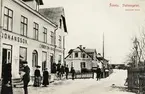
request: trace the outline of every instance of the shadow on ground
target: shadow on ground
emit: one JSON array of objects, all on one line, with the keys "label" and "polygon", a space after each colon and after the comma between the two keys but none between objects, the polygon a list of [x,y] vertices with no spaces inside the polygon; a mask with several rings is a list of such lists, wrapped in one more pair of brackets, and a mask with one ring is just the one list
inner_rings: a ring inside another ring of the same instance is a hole
[{"label": "shadow on ground", "polygon": [[114,84],[112,84],[111,88],[114,89],[116,89],[123,92],[130,92],[132,91],[129,91],[127,87],[125,86],[118,86]]}]

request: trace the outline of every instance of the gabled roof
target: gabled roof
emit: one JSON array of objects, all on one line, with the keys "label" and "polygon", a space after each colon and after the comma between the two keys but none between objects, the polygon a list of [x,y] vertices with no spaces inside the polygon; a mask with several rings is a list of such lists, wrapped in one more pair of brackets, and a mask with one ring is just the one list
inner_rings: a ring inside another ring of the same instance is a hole
[{"label": "gabled roof", "polygon": [[96,52],[96,49],[83,49],[84,51],[88,53],[92,53]]},{"label": "gabled roof", "polygon": [[60,24],[60,19],[62,19],[65,32],[67,32],[66,19],[65,20],[64,8],[62,7],[57,7],[53,8],[43,8],[38,11],[44,16],[48,18],[58,25]]},{"label": "gabled roof", "polygon": [[103,60],[107,62],[110,61],[102,57],[97,57],[98,60]]},{"label": "gabled roof", "polygon": [[89,53],[93,53],[97,51],[94,49],[83,49],[79,47],[76,47],[80,50],[74,49],[70,49],[67,56],[66,55],[65,59],[75,51],[76,52],[82,51],[83,52],[86,54],[93,60],[93,59],[92,55],[91,57]]}]

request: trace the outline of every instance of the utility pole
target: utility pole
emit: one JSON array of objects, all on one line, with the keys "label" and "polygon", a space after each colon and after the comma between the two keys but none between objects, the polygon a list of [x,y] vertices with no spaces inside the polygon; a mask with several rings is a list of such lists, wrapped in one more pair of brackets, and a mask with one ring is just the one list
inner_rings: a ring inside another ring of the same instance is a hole
[{"label": "utility pole", "polygon": [[103,77],[105,77],[105,70],[104,61],[105,63],[104,58],[105,60],[104,55],[104,31],[103,33],[103,52],[102,50],[103,56],[103,67],[102,65],[103,69]]},{"label": "utility pole", "polygon": [[[2,41],[1,40],[2,40],[1,36],[3,28],[2,25],[2,10],[3,4],[3,0],[0,0],[0,71],[1,71],[0,74],[1,74],[2,74]],[[0,76],[0,80],[1,79],[1,75]]]},{"label": "utility pole", "polygon": [[104,58],[104,31],[103,34],[103,53],[102,51],[103,55],[103,60]]}]

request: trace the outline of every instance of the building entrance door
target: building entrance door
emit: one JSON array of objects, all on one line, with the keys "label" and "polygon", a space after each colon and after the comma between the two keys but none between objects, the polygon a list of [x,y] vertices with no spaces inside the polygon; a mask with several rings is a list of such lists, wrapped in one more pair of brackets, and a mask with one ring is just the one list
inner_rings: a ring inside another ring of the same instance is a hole
[{"label": "building entrance door", "polygon": [[12,66],[11,68],[12,60],[12,50],[11,49],[12,47],[8,45],[3,45],[2,54],[2,81],[1,94],[9,94],[7,93],[12,94],[13,94],[12,85],[12,72],[11,74],[12,70]]},{"label": "building entrance door", "polygon": [[51,69],[51,73],[53,73],[54,69],[54,67],[53,62],[54,64],[53,59],[53,55],[51,53],[50,58]]},{"label": "building entrance door", "polygon": [[6,73],[4,69],[6,64],[9,63],[11,63],[12,58],[11,60],[12,57],[11,52],[12,52],[11,49],[9,49],[3,48],[2,51],[2,79],[5,74]]}]

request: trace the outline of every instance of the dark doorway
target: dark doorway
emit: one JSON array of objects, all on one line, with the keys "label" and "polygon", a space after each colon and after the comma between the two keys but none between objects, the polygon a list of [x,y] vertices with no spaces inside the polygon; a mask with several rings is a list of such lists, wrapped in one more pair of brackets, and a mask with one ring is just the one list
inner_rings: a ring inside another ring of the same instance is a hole
[{"label": "dark doorway", "polygon": [[5,65],[9,62],[11,63],[11,49],[7,49],[3,48],[2,51],[2,79],[4,74],[4,69]]},{"label": "dark doorway", "polygon": [[51,73],[55,72],[54,71],[54,67],[53,60],[53,55],[50,55],[50,59],[51,67]]}]

